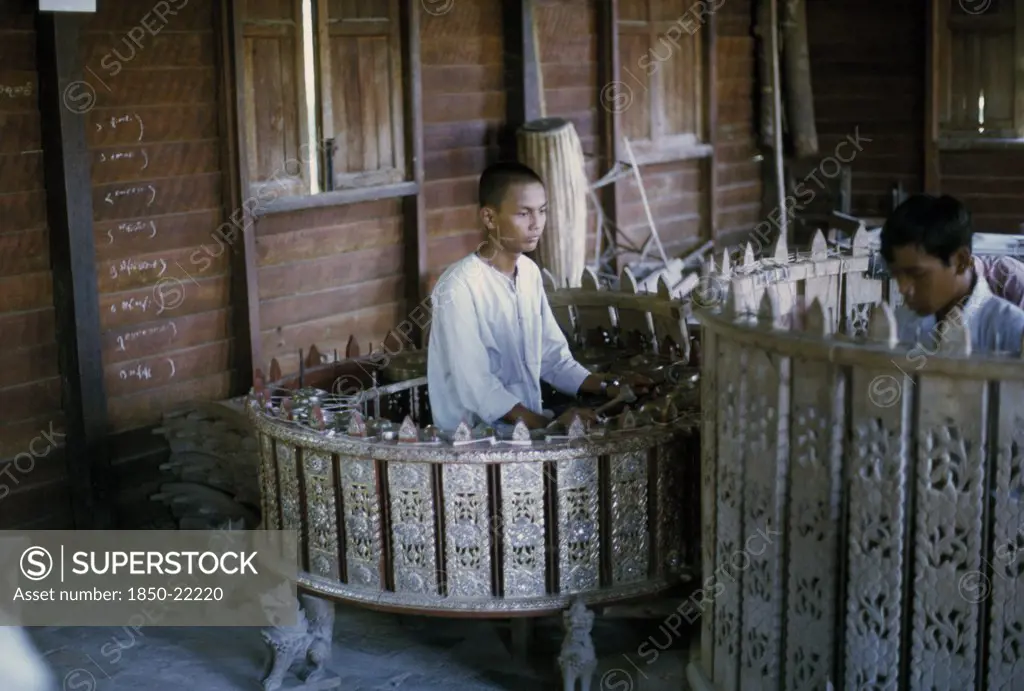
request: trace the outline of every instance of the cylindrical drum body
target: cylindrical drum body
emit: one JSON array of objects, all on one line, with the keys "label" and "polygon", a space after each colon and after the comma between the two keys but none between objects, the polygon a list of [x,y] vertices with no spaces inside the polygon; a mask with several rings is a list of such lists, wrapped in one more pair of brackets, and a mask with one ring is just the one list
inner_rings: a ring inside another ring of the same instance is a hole
[{"label": "cylindrical drum body", "polygon": [[573,124],[567,120],[551,118],[528,123],[518,130],[518,157],[521,163],[532,168],[544,180],[548,202],[547,225],[535,252],[535,258],[540,266],[549,270],[560,287],[579,287],[586,261],[587,181],[581,142]]}]

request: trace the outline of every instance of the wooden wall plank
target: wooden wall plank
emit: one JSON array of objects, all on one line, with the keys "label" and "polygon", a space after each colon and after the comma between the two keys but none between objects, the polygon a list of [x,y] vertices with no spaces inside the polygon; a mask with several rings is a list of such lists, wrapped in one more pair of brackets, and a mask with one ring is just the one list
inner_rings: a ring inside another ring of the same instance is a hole
[{"label": "wooden wall plank", "polygon": [[100,320],[105,333],[109,329],[119,330],[125,327],[139,328],[151,322],[162,323],[187,315],[222,309],[229,304],[230,282],[227,275],[193,280],[186,278],[157,284],[159,289],[152,286],[110,294],[100,294]]},{"label": "wooden wall plank", "polygon": [[149,145],[163,142],[204,141],[218,138],[218,115],[216,103],[210,102],[195,103],[184,109],[178,105],[153,105],[138,103],[130,107],[109,107],[105,101],[100,101],[86,116],[89,147],[93,149],[112,146],[135,146],[144,141]]},{"label": "wooden wall plank", "polygon": [[345,276],[345,283],[350,284],[380,278],[397,273],[401,273],[403,265],[403,253],[401,245],[388,246],[327,256],[298,264],[279,264],[260,268],[260,299],[315,292],[331,287],[337,283],[337,276]]},{"label": "wooden wall plank", "polygon": [[289,233],[261,236],[259,244],[258,259],[260,267],[284,265],[369,249],[392,247],[402,242],[403,225],[400,217],[393,216],[377,220],[371,220],[320,227],[304,227]]},{"label": "wooden wall plank", "polygon": [[150,421],[159,418],[164,411],[202,400],[211,401],[226,399],[232,395],[232,391],[237,390],[237,384],[234,380],[235,373],[222,370],[216,374],[171,384],[159,388],[149,389],[137,394],[112,398],[110,403],[111,419],[115,421],[112,428],[116,432],[123,432],[140,429],[150,425]]},{"label": "wooden wall plank", "polygon": [[179,349],[188,349],[210,343],[217,344],[233,337],[231,309],[218,309],[158,321],[107,330],[104,334],[104,368],[127,360],[158,356],[162,353]]},{"label": "wooden wall plank", "polygon": [[59,373],[57,364],[58,352],[56,344],[47,344],[42,346],[15,349],[4,353],[3,358],[4,365],[0,370],[0,397],[7,387],[19,386],[29,382],[59,378]]}]

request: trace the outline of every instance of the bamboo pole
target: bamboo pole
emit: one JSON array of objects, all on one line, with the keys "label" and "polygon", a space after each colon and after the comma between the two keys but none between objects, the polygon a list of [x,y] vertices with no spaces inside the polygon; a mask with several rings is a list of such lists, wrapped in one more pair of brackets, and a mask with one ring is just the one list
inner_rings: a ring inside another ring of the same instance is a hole
[{"label": "bamboo pole", "polygon": [[812,88],[807,28],[806,0],[785,0],[782,21],[783,32],[782,51],[783,68],[786,80],[786,115],[795,155],[799,158],[817,156],[818,146]]}]

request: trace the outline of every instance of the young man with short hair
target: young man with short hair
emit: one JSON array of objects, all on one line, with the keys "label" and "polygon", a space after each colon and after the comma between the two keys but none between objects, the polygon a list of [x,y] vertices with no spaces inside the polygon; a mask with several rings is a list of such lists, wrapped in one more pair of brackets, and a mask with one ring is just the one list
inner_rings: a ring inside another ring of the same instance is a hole
[{"label": "young man with short hair", "polygon": [[896,311],[900,341],[906,343],[928,343],[938,347],[944,332],[941,324],[959,307],[969,332],[973,352],[989,354],[999,352],[1020,356],[1024,334],[1024,310],[993,294],[984,276],[979,274],[971,252],[973,232],[970,212],[963,203],[947,195],[939,197],[920,194],[910,197],[896,208],[887,220],[881,232],[881,252],[892,276],[897,282],[905,304]]},{"label": "young man with short hair", "polygon": [[[488,237],[476,251],[447,268],[432,291],[432,316],[428,347],[428,392],[434,423],[443,429],[453,429],[463,420],[475,424],[515,423],[521,418],[531,430],[544,428],[551,422],[543,413],[540,383],[542,379],[564,394],[575,395],[580,392],[618,396],[618,382],[592,374],[572,358],[567,341],[551,312],[538,266],[524,254],[535,250],[546,224],[547,202],[545,187],[537,174],[526,166],[513,162],[493,164],[484,171],[479,181],[479,218]],[[572,408],[558,419],[567,426],[575,413],[593,420],[593,411]],[[628,382],[639,395],[651,384],[650,380],[633,376]]]}]

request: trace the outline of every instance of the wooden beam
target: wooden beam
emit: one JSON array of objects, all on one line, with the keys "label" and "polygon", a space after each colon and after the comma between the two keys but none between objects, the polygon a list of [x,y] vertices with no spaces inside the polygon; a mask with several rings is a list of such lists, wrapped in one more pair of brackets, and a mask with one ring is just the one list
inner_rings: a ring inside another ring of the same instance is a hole
[{"label": "wooden beam", "polygon": [[[244,268],[244,278],[238,278],[240,291],[244,282],[245,304],[234,309],[246,317],[246,325],[242,333],[247,335],[250,369],[265,369],[268,365],[263,361],[259,303],[257,259],[257,251],[255,242],[257,217],[253,211],[261,206],[243,202],[232,213],[238,213],[244,229],[241,240],[242,256],[239,262]],[[245,84],[245,44],[242,10],[247,4],[238,0],[226,0],[229,4],[229,17],[225,24],[225,30],[230,30],[232,39],[228,50],[233,59],[223,66],[224,71],[231,71],[234,85]],[[243,127],[236,126],[233,133],[238,175],[239,197],[252,188],[249,176],[247,141]],[[235,100],[233,111],[238,118],[245,112],[244,88],[234,88]],[[249,371],[242,379],[251,383],[253,372]],[[243,340],[244,336],[240,335],[238,340]],[[245,349],[244,343],[238,348]]]},{"label": "wooden beam", "polygon": [[[633,99],[619,100],[626,97],[621,90],[618,29],[619,0],[608,0],[597,3],[597,65],[599,96],[599,130],[600,156],[599,177],[603,178],[616,166],[620,138],[620,114],[624,107],[628,107]],[[599,192],[603,213],[613,229],[617,233],[617,183],[611,183],[603,187]],[[599,228],[596,240],[600,245],[605,240],[603,230]],[[619,266],[614,270],[618,274]]]},{"label": "wooden beam", "polygon": [[504,157],[515,158],[516,146],[515,132],[522,124],[543,117],[540,66],[538,50],[534,28],[535,5],[533,0],[505,0],[503,4],[504,56],[506,83],[506,130],[502,148]]},{"label": "wooden beam", "polygon": [[939,4],[945,0],[929,0],[926,9],[926,56],[925,75],[926,91],[925,102],[923,182],[924,191],[929,194],[939,194],[941,187],[941,177],[939,157],[939,135],[938,128],[941,69],[941,51],[942,41],[940,32],[944,29],[942,21],[944,14]]},{"label": "wooden beam", "polygon": [[[109,475],[107,401],[104,386],[95,245],[94,247],[91,163],[86,137],[86,113],[95,103],[95,93],[84,79],[79,14],[40,12],[37,16],[37,57],[42,140],[56,327],[64,413],[66,421],[65,453],[76,529],[103,529],[112,527]],[[92,99],[75,98],[75,90],[81,95],[91,93]]]},{"label": "wooden beam", "polygon": [[[233,69],[234,10],[232,0],[215,0],[215,14],[218,24],[215,31],[221,80],[218,96],[220,116],[219,120],[220,134],[223,144],[221,148],[221,165],[225,205],[223,222],[231,223],[233,219],[242,219],[242,212],[236,213],[242,206],[242,188],[239,150],[237,101],[231,98],[235,91],[235,73]],[[231,297],[235,360],[238,375],[235,381],[236,393],[243,393],[252,386],[253,370],[258,366],[254,360],[253,344],[259,339],[259,321],[255,322],[256,332],[253,339],[250,303],[256,301],[256,313],[258,318],[258,294],[256,288],[257,270],[254,255],[245,250],[245,232],[236,228],[224,234],[231,238]]]},{"label": "wooden beam", "polygon": [[706,16],[704,30],[706,38],[705,43],[705,73],[704,78],[706,98],[706,142],[711,148],[711,153],[706,165],[708,186],[707,192],[708,214],[708,238],[713,241],[718,234],[717,193],[717,176],[718,152],[717,148],[718,110],[717,65],[717,36],[718,28],[717,13],[711,13]]},{"label": "wooden beam", "polygon": [[774,174],[776,185],[776,213],[779,219],[780,233],[785,233],[789,246],[794,245],[793,229],[789,221],[789,211],[785,204],[786,190],[782,125],[782,88],[780,70],[780,40],[778,0],[767,0],[769,8],[769,43],[770,49],[773,126],[773,144]]},{"label": "wooden beam", "polygon": [[[427,289],[427,225],[424,186],[423,122],[420,32],[420,0],[404,0],[401,13],[404,87],[403,91],[406,158],[412,165],[412,182],[415,186],[415,196],[405,196],[402,201],[404,237],[405,291],[406,309],[410,312],[423,303],[429,296]],[[422,332],[410,336],[421,345],[425,346]]]},{"label": "wooden beam", "polygon": [[[256,218],[262,218],[268,215],[320,208],[378,201],[388,199],[413,196],[419,193],[420,185],[412,180],[386,185],[377,185],[358,188],[321,192],[311,195],[280,196],[256,207],[253,212]],[[412,132],[408,130],[407,137]]]}]

